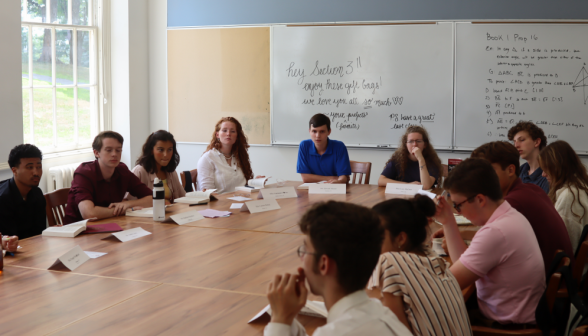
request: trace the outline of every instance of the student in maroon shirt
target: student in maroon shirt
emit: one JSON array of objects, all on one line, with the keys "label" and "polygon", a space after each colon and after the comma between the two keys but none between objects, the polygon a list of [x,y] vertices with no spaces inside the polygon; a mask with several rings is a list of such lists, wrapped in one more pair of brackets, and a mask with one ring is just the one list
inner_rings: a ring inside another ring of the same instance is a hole
[{"label": "student in maroon shirt", "polygon": [[471,157],[485,158],[490,161],[499,178],[504,198],[514,208],[526,217],[533,229],[542,253],[546,271],[550,266],[556,250],[561,249],[571,258],[574,256],[570,239],[565,224],[547,195],[539,186],[529,183],[523,183],[519,176],[520,172],[519,151],[511,144],[502,140],[485,144],[472,151]]},{"label": "student in maroon shirt", "polygon": [[[105,131],[96,136],[92,145],[96,161],[83,163],[76,169],[68,197],[65,220],[66,224],[90,218],[102,219],[117,216],[125,215],[127,209],[135,207],[152,207],[152,191],[133,174],[124,163],[120,163],[123,143],[123,137],[118,133],[111,131]],[[123,198],[127,192],[137,196],[138,200],[123,201]]]}]

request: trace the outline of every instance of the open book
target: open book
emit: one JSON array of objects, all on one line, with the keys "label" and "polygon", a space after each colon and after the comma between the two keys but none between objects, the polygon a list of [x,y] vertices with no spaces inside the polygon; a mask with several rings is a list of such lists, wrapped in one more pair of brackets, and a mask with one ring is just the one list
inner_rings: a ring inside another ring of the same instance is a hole
[{"label": "open book", "polygon": [[[307,300],[305,307],[304,306],[298,314],[322,318],[327,318],[328,312],[323,302],[317,301],[313,301]],[[254,321],[266,313],[271,316],[271,308],[269,304],[261,310],[258,314],[248,321],[249,324]]]},{"label": "open book", "polygon": [[71,237],[71,238],[75,237],[83,231],[85,231],[88,220],[81,221],[62,226],[57,226],[49,227],[42,232],[42,236],[66,237]]},{"label": "open book", "polygon": [[265,187],[265,184],[270,177],[263,177],[265,178],[250,179],[248,180],[247,185],[256,189],[260,189]]},{"label": "open book", "polygon": [[192,204],[205,204],[209,203],[209,201],[218,199],[212,194],[217,189],[208,189],[210,190],[191,192],[187,193],[185,197],[179,198],[173,201],[177,203]]}]

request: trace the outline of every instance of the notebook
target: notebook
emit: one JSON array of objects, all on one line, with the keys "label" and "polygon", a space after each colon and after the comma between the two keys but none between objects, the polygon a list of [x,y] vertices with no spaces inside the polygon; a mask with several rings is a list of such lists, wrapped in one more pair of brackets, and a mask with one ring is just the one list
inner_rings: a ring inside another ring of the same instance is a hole
[{"label": "notebook", "polygon": [[107,233],[118,232],[124,230],[116,223],[107,223],[103,224],[99,224],[88,226],[86,226],[86,230],[82,233],[88,234],[101,233]]}]

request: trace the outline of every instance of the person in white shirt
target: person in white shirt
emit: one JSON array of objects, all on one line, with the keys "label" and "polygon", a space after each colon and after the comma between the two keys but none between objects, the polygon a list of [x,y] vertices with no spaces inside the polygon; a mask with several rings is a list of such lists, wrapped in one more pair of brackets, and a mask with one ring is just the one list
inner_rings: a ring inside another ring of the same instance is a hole
[{"label": "person in white shirt", "polygon": [[197,186],[199,190],[216,189],[217,193],[233,192],[235,187],[247,185],[247,180],[253,178],[253,174],[249,158],[248,151],[249,146],[241,125],[234,117],[224,117],[216,124],[212,139],[205,152],[198,162],[197,167],[198,172],[197,179]]},{"label": "person in white shirt", "polygon": [[411,335],[410,331],[401,323],[395,315],[378,300],[369,298],[364,289],[378,260],[383,239],[383,229],[377,216],[367,208],[358,205],[333,201],[314,205],[299,221],[300,230],[304,233],[303,245],[297,250],[303,264],[296,274],[276,275],[268,287],[267,296],[272,310],[271,321],[264,330],[264,336],[302,336],[306,335],[305,329],[295,318],[306,302],[308,293],[305,282],[308,281],[311,293],[323,297],[328,314],[327,324],[315,330],[314,336],[389,335]]}]

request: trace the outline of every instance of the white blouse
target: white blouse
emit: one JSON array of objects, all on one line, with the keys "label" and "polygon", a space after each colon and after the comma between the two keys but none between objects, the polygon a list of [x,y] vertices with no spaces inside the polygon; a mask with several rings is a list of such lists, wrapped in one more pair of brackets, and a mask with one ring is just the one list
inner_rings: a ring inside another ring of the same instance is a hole
[{"label": "white blouse", "polygon": [[223,154],[216,149],[213,149],[204,153],[198,162],[197,167],[198,172],[197,176],[198,186],[198,190],[207,189],[217,189],[216,192],[221,193],[233,192],[236,187],[246,185],[247,181],[241,168],[237,166],[236,158],[232,156],[231,165],[228,164]]},{"label": "white blouse", "polygon": [[556,191],[556,197],[555,208],[562,218],[568,231],[572,245],[573,251],[576,251],[584,226],[588,224],[588,195],[583,190],[579,191],[579,189],[574,186],[570,187],[564,187]]}]

